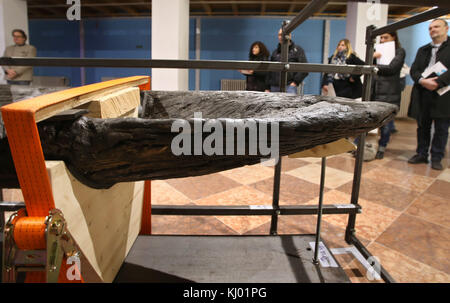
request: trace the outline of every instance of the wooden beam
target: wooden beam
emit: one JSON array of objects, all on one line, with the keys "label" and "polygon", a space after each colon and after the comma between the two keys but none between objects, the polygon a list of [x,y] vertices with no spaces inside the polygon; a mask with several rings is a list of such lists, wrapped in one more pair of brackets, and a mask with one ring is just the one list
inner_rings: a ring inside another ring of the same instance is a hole
[{"label": "wooden beam", "polygon": [[212,15],[212,11],[211,6],[207,3],[205,2],[207,1],[202,1],[201,3],[204,10],[208,16],[211,16]]},{"label": "wooden beam", "polygon": [[239,15],[239,11],[238,6],[236,3],[232,3],[231,5],[232,7],[233,13],[235,16]]},{"label": "wooden beam", "polygon": [[294,13],[294,10],[297,5],[295,0],[291,1],[291,3],[289,7],[288,12],[288,13],[286,14],[291,15]]}]

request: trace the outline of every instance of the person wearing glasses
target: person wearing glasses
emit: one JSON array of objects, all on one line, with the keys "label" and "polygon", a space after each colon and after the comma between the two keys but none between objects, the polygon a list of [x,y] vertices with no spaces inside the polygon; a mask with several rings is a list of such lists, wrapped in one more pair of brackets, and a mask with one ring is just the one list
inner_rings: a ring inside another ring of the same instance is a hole
[{"label": "person wearing glasses", "polygon": [[[19,29],[14,29],[12,32],[13,39],[15,44],[7,47],[4,53],[3,57],[36,57],[36,49],[33,45],[26,44],[27,36],[23,30]],[[5,77],[8,84],[15,85],[30,85],[33,75],[33,68],[30,66],[4,66],[3,69],[5,73]]]},{"label": "person wearing glasses", "polygon": [[[432,41],[423,46],[418,49],[415,59],[411,67],[410,74],[414,82],[408,113],[409,117],[416,119],[417,125],[417,145],[416,154],[407,161],[411,164],[429,163],[429,154],[431,154],[431,168],[437,170],[444,170],[443,161],[448,140],[448,132],[450,125],[450,93],[447,89],[450,85],[450,39],[448,35],[449,30],[449,26],[446,20],[441,18],[436,18],[430,23],[428,28],[430,37]],[[433,73],[424,78],[422,74],[428,67],[432,67],[439,62],[445,67],[445,71],[439,74]]]}]

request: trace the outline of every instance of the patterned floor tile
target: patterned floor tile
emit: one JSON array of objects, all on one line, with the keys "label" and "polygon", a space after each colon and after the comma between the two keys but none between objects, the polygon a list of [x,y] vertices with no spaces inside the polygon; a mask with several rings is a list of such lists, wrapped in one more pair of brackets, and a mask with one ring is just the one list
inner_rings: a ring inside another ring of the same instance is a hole
[{"label": "patterned floor tile", "polygon": [[445,198],[448,200],[450,196],[450,182],[439,180],[435,180],[431,186],[427,189],[426,193],[431,194]]},{"label": "patterned floor tile", "polygon": [[237,233],[231,228],[227,226],[219,220],[213,217],[207,216],[178,216],[154,215],[152,218],[152,234],[156,235],[160,234],[195,235],[236,235]]},{"label": "patterned floor tile", "polygon": [[450,182],[450,169],[448,168],[444,170],[437,178],[439,180]]},{"label": "patterned floor tile", "polygon": [[407,209],[406,213],[415,216],[419,217],[429,222],[441,225],[445,227],[450,228],[450,214],[449,199],[434,195],[430,194],[423,194]]},{"label": "patterned floor tile", "polygon": [[[282,172],[280,180],[280,205],[298,205],[303,204],[310,200],[319,195],[319,186],[315,184],[309,182],[292,176]],[[250,185],[251,187],[268,195],[272,197],[273,193],[273,178],[271,179],[267,179]],[[326,192],[328,189],[323,190]]]},{"label": "patterned floor tile", "polygon": [[[247,186],[240,186],[218,194],[209,196],[195,201],[195,204],[200,205],[222,205],[226,206],[237,205],[272,205],[272,197]],[[271,216],[217,216],[216,218],[240,234],[244,233],[249,230],[253,229],[269,221]]]},{"label": "patterned floor tile", "polygon": [[381,244],[397,251],[407,256],[441,271],[450,274],[450,259],[448,258],[450,247],[450,231],[449,229],[403,213],[391,226],[390,225],[376,241]]},{"label": "patterned floor tile", "polygon": [[441,172],[433,169],[428,165],[420,165],[410,164],[406,161],[402,159],[397,159],[392,160],[385,164],[388,167],[392,168],[413,174],[435,178],[439,175],[441,174]]},{"label": "patterned floor tile", "polygon": [[407,172],[395,169],[389,167],[383,166],[374,169],[364,174],[363,173],[363,178],[368,178],[376,182],[382,183],[386,183],[402,187],[409,190],[421,192],[425,191],[431,184],[434,179],[429,177],[412,174]]},{"label": "patterned floor tile", "polygon": [[369,244],[368,249],[372,254],[372,255],[377,257],[380,263],[392,277],[396,282],[403,283],[450,283],[450,276],[445,273],[427,265],[417,261],[395,250],[391,249],[376,242]]},{"label": "patterned floor tile", "polygon": [[[361,198],[369,201],[375,203],[392,208],[399,211],[406,209],[421,193],[390,184],[378,182],[367,178],[362,178],[360,185],[359,198]],[[340,191],[349,194],[352,192],[353,182],[350,182],[336,189]]]},{"label": "patterned floor tile", "polygon": [[159,180],[151,181],[151,198],[152,204],[175,205],[182,205],[192,203],[192,201],[168,184],[167,182]]},{"label": "patterned floor tile", "polygon": [[191,199],[194,200],[198,199],[230,189],[239,186],[241,184],[218,173],[215,174],[206,175],[202,176],[183,178],[166,180],[167,183],[186,196]]},{"label": "patterned floor tile", "polygon": [[[355,159],[352,157],[346,157],[339,155],[341,156],[334,157],[330,159],[327,159],[327,168],[330,167],[347,172],[352,174],[354,173]],[[362,171],[362,173],[368,172],[368,171],[379,166],[375,164],[377,163],[373,161],[371,162],[363,162]]]},{"label": "patterned floor tile", "polygon": [[281,170],[282,172],[286,172],[303,166],[307,165],[311,162],[309,162],[302,160],[304,158],[293,158],[283,157],[282,160]]},{"label": "patterned floor tile", "polygon": [[274,169],[269,167],[264,166],[260,164],[255,165],[242,167],[221,172],[219,173],[239,183],[244,184],[249,184],[253,183],[269,178],[273,177],[274,173]]},{"label": "patterned floor tile", "polygon": [[[315,184],[319,185],[321,176],[321,165],[315,164],[310,164],[305,166],[304,166],[288,172],[288,174]],[[336,188],[352,180],[353,180],[353,174],[332,168],[333,167],[326,167],[325,174],[325,187],[330,188]]]}]

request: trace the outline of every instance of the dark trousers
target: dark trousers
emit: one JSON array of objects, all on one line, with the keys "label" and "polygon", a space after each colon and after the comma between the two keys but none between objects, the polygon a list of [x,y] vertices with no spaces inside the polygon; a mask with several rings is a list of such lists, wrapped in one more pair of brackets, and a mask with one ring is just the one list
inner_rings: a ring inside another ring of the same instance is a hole
[{"label": "dark trousers", "polygon": [[392,131],[395,127],[394,124],[394,120],[392,120],[387,123],[380,128],[380,138],[378,143],[379,145],[379,147],[386,147],[390,139],[390,136]]},{"label": "dark trousers", "polygon": [[7,80],[7,84],[12,85],[30,85],[31,81],[19,81],[11,80]]},{"label": "dark trousers", "polygon": [[[441,161],[444,156],[447,142],[448,138],[448,131],[450,124],[450,118],[442,118],[432,119],[428,113],[424,111],[417,121],[418,126],[417,131],[417,138],[418,144],[416,152],[424,157],[428,157],[428,153],[431,141],[431,161]],[[431,127],[434,120],[434,134],[432,140],[431,137]]]}]

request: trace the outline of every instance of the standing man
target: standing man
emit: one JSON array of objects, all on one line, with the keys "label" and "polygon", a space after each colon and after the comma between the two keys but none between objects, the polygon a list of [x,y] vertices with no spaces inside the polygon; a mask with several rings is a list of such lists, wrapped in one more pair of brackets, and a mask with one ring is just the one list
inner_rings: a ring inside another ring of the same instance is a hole
[{"label": "standing man", "polygon": [[[301,47],[295,44],[292,40],[292,34],[289,34],[289,41],[288,62],[307,63],[307,59],[304,51]],[[287,72],[287,83],[286,92],[288,93],[297,94],[297,88],[308,74],[304,72]],[[267,82],[266,86],[270,86],[270,90],[266,88],[266,92],[280,92],[280,72],[270,72],[266,80]],[[271,54],[270,61],[281,62],[281,58],[282,28],[278,33],[278,38],[279,42],[276,50]]]},{"label": "standing man", "polygon": [[[417,119],[417,144],[416,155],[409,159],[408,163],[414,164],[421,163],[428,163],[428,153],[431,142],[431,167],[436,170],[444,170],[441,161],[444,156],[448,135],[448,130],[450,123],[450,92],[440,95],[438,94],[437,90],[450,85],[450,48],[448,34],[449,27],[446,20],[438,18],[432,21],[429,26],[429,32],[432,42],[419,48],[414,62],[411,67],[410,74],[414,82],[408,116]],[[447,69],[447,71],[437,76],[431,77],[425,79],[421,75],[426,68],[433,66],[436,62],[441,62]],[[431,127],[434,120],[434,134],[431,140]]]},{"label": "standing man", "polygon": [[[36,57],[36,49],[33,45],[25,44],[27,37],[24,31],[20,29],[13,29],[12,34],[15,45],[8,46],[5,50],[4,55],[6,57]],[[21,85],[30,85],[32,80],[33,72],[33,68],[30,66],[3,66],[6,78],[8,84]]]}]

